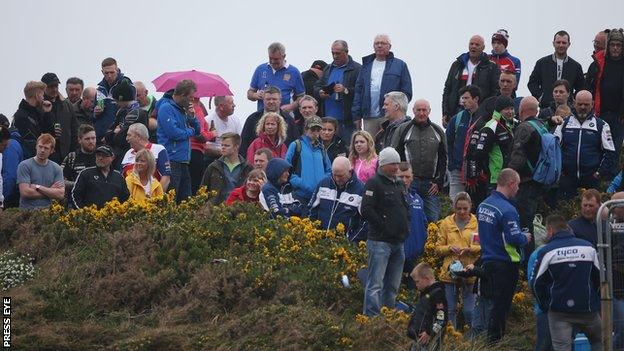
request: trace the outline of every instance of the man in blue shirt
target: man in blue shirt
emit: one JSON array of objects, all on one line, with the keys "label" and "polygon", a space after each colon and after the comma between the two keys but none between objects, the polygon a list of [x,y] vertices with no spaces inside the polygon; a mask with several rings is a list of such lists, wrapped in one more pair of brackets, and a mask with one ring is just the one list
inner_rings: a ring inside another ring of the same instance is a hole
[{"label": "man in blue shirt", "polygon": [[281,92],[281,110],[287,113],[295,111],[297,107],[297,98],[305,93],[305,89],[302,77],[300,71],[294,66],[288,64],[285,60],[286,55],[284,45],[275,41],[268,48],[269,62],[260,64],[255,70],[251,80],[250,87],[247,93],[247,98],[252,101],[257,101],[257,110],[260,111],[264,110],[263,97],[264,89],[269,86],[275,86],[279,88]]},{"label": "man in blue shirt", "polygon": [[324,69],[321,79],[314,85],[314,93],[320,102],[320,111],[319,116],[334,117],[339,123],[338,133],[341,139],[348,144],[352,134],[355,129],[351,110],[353,103],[355,86],[357,78],[361,69],[361,65],[353,60],[348,53],[348,45],[346,41],[342,40],[335,40],[331,47],[331,51],[334,61]]}]

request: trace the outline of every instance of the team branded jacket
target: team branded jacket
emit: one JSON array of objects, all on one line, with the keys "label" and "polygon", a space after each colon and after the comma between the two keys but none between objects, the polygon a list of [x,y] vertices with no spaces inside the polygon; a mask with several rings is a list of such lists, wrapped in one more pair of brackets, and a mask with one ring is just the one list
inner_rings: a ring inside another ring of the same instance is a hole
[{"label": "team branded jacket", "polygon": [[481,245],[481,258],[484,262],[493,261],[502,261],[515,263],[519,263],[521,260],[520,248],[527,244],[527,240],[521,231],[519,223],[519,216],[514,203],[498,191],[492,191],[491,195],[480,204],[477,210],[477,216],[479,232],[479,237]]},{"label": "team branded jacket", "polygon": [[596,250],[585,240],[576,237],[568,231],[560,231],[554,235],[548,244],[541,248],[530,276],[529,283],[541,310],[572,313],[583,313],[599,311],[600,307],[599,276],[600,266]]},{"label": "team branded jacket", "polygon": [[561,143],[562,159],[562,172],[564,176],[573,176],[578,178],[590,176],[596,172],[604,175],[609,173],[615,157],[615,150],[609,125],[604,121],[591,114],[582,123],[574,116],[570,116],[565,118],[563,123],[556,128],[554,135],[558,137]]},{"label": "team branded jacket", "polygon": [[324,178],[319,184],[310,201],[310,219],[315,220],[321,220],[321,229],[334,229],[340,222],[345,226],[345,232],[350,239],[353,239],[365,236],[366,233],[362,233],[363,229],[363,220],[359,212],[359,208],[361,204],[364,186],[353,171],[351,177],[342,189],[338,188],[331,175]]}]

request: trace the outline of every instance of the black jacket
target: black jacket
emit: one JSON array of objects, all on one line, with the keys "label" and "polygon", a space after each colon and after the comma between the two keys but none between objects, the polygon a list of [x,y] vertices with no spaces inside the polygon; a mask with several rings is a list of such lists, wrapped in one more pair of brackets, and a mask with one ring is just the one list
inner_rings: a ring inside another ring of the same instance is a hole
[{"label": "black jacket", "polygon": [[375,149],[378,154],[383,148],[391,146],[392,137],[399,126],[404,123],[408,123],[412,120],[407,116],[405,116],[396,123],[391,125],[389,119],[380,124],[380,129],[374,137],[375,141]]},{"label": "black jacket", "polygon": [[405,198],[406,192],[404,183],[399,180],[392,180],[378,172],[374,177],[368,180],[365,185],[364,194],[361,205],[361,212],[364,219],[368,221],[369,225],[368,239],[396,244],[404,242],[408,234],[409,228],[409,216],[408,205]]},{"label": "black jacket", "polygon": [[22,146],[24,153],[24,160],[35,156],[36,152],[36,141],[39,136],[44,133],[48,133],[54,136],[54,125],[52,113],[44,113],[27,103],[26,100],[22,99],[17,110],[13,116],[12,126],[16,128],[22,137]]},{"label": "black jacket", "polygon": [[119,171],[111,170],[106,178],[97,167],[89,167],[80,172],[71,192],[69,202],[73,208],[80,208],[95,204],[98,208],[103,207],[105,203],[116,197],[121,202],[128,200],[129,194],[125,180]]},{"label": "black jacket", "polygon": [[527,159],[532,165],[536,165],[541,149],[541,138],[540,134],[528,121],[540,121],[535,117],[528,118],[517,126],[514,132],[514,141],[508,167],[517,171],[521,178],[521,182],[525,182],[532,179],[533,174],[527,163]]},{"label": "black jacket", "polygon": [[[529,78],[528,88],[532,95],[540,101],[540,107],[547,107],[553,99],[552,92],[554,83],[557,79],[557,65],[554,53],[541,58],[536,63],[534,69]],[[564,60],[561,78],[568,81],[573,90],[570,95],[571,100],[575,93],[585,88],[585,83],[584,77],[581,65],[576,61],[568,56]]]},{"label": "black jacket", "polygon": [[76,149],[78,145],[77,142],[78,121],[74,111],[74,107],[68,99],[61,100],[58,97],[52,104],[52,109],[51,113],[53,117],[53,123],[58,123],[61,128],[61,136],[56,141],[55,153],[49,158],[60,164],[63,159],[72,151]]},{"label": "black jacket", "polygon": [[[459,110],[459,90],[467,83],[461,79],[462,73],[466,64],[468,55],[466,53],[459,56],[452,64],[449,70],[444,86],[442,102],[442,114],[449,119],[455,115]],[[473,74],[472,85],[477,85],[481,90],[481,96],[480,101],[483,101],[489,97],[496,96],[499,92],[498,80],[500,73],[499,67],[493,62],[489,60],[487,54],[482,53],[480,61]]]},{"label": "black jacket", "polygon": [[[437,334],[443,335],[448,318],[448,306],[445,294],[444,284],[440,282],[436,282],[422,291],[418,300],[414,307],[414,311],[408,324],[407,336],[414,340],[418,340],[418,336],[421,332],[425,332],[432,338],[430,342],[435,342]],[[433,329],[435,324],[436,330]]]},{"label": "black jacket", "polygon": [[[353,121],[351,109],[352,107],[355,90],[355,86],[359,73],[361,69],[361,65],[353,60],[350,55],[346,65],[343,77],[342,84],[348,89],[348,94],[342,94],[343,112],[343,123],[346,125],[352,125]],[[319,102],[319,107],[318,116],[325,117],[324,104],[324,100],[320,98],[320,90],[326,85],[332,70],[334,68],[333,64],[329,64],[325,68],[321,77],[314,85],[314,96]]]},{"label": "black jacket", "polygon": [[327,154],[331,162],[338,156],[343,156],[348,157],[348,149],[346,143],[336,134],[332,140],[329,146],[325,147]]}]

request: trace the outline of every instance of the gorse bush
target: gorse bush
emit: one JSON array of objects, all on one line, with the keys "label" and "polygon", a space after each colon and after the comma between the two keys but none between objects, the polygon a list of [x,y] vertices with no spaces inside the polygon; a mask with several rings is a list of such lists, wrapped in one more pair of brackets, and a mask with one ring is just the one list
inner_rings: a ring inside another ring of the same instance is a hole
[{"label": "gorse bush", "polygon": [[[137,350],[341,350],[403,350],[410,343],[405,334],[408,317],[405,313],[385,309],[379,317],[368,318],[361,315],[363,288],[357,274],[366,264],[366,246],[348,242],[341,226],[334,231],[320,230],[311,220],[298,218],[271,220],[255,205],[241,203],[229,207],[208,205],[208,194],[202,193],[177,206],[171,194],[145,203],[111,201],[102,209],[88,208],[66,212],[59,204],[42,211],[6,211],[0,214],[0,242],[11,251],[10,258],[26,265],[28,273],[14,279],[6,295],[13,297],[13,344],[19,349],[99,350],[104,349]],[[428,227],[429,236],[424,259],[439,268],[440,261],[432,247],[437,237],[437,226],[433,224]],[[470,344],[455,334],[449,333],[449,340],[459,349],[469,350]],[[415,292],[402,290],[398,296],[403,301],[414,302]],[[531,305],[524,296],[518,295],[516,302],[521,306]],[[348,277],[351,287],[345,288],[340,280],[344,274]],[[36,273],[32,268],[30,257],[35,261]],[[519,313],[529,313],[514,307]]]}]

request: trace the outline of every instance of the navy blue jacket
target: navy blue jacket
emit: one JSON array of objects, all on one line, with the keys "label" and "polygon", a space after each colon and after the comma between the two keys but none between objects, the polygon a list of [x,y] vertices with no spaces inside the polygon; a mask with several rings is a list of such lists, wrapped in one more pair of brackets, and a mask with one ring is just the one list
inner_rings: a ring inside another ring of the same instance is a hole
[{"label": "navy blue jacket", "polygon": [[2,153],[2,170],[1,174],[3,182],[3,188],[2,188],[5,204],[5,208],[7,203],[13,194],[17,193],[17,197],[19,198],[19,191],[16,185],[17,172],[18,164],[24,160],[24,152],[22,148],[21,141],[22,139],[20,134],[15,128],[11,128],[11,137],[6,148]]},{"label": "navy blue jacket", "polygon": [[345,232],[350,239],[363,236],[367,233],[362,233],[364,222],[359,212],[359,208],[362,200],[364,186],[353,171],[351,177],[342,189],[338,188],[331,175],[327,176],[320,182],[311,199],[309,204],[310,212],[310,219],[315,220],[321,220],[321,229],[335,229],[338,223],[342,223],[345,227]]},{"label": "navy blue jacket", "polygon": [[267,165],[266,173],[268,182],[263,186],[259,197],[259,201],[263,208],[267,211],[273,219],[279,215],[286,217],[295,216],[301,216],[304,208],[300,202],[293,197],[293,189],[290,183],[280,184],[278,182],[279,177],[286,171],[292,169],[290,163],[280,158],[272,158]]},{"label": "navy blue jacket", "polygon": [[570,313],[585,313],[599,311],[600,307],[599,275],[600,265],[597,252],[586,240],[577,238],[571,233],[567,231],[560,231],[555,234],[547,245],[541,248],[530,276],[529,284],[542,311],[550,311]]},{"label": "navy blue jacket", "polygon": [[[447,166],[449,171],[458,170],[462,169],[462,165],[465,154],[465,145],[467,133],[470,126],[477,121],[477,114],[470,115],[469,111],[463,109],[450,119],[445,132],[446,133],[448,165]],[[484,118],[485,122],[490,118]],[[479,125],[476,130],[480,129]]]},{"label": "navy blue jacket", "polygon": [[479,236],[481,247],[481,258],[484,262],[493,261],[500,261],[518,263],[521,261],[521,254],[519,249],[527,244],[527,239],[521,231],[519,221],[519,216],[515,204],[501,193],[497,191],[492,191],[491,195],[480,204],[477,210],[477,215],[479,232]]},{"label": "navy blue jacket", "polygon": [[131,80],[118,70],[118,77],[111,85],[104,79],[98,83],[97,89],[96,100],[100,101],[104,101],[104,109],[102,113],[98,115],[95,115],[94,126],[98,140],[102,139],[115,120],[115,118],[118,108],[111,94],[112,88],[124,79],[127,79],[133,85]]},{"label": "navy blue jacket", "polygon": [[424,247],[427,237],[427,231],[428,221],[424,211],[423,199],[414,191],[406,194],[406,198],[410,218],[409,229],[409,233],[404,243],[405,260],[414,260],[422,255],[424,251]]},{"label": "navy blue jacket", "polygon": [[572,229],[572,233],[578,238],[583,239],[591,243],[593,247],[596,247],[598,238],[597,235],[597,227],[595,222],[591,222],[581,216],[579,216],[572,220],[568,221],[568,226]]},{"label": "navy blue jacket", "polygon": [[[399,91],[405,93],[408,99],[411,100],[412,94],[412,87],[411,78],[406,62],[394,57],[394,55],[391,51],[386,59],[386,63],[380,87],[380,98],[379,107],[383,106],[384,94],[394,91]],[[362,58],[362,67],[358,76],[355,87],[355,93],[352,108],[352,116],[353,120],[358,120],[364,118],[371,117],[370,104],[371,97],[370,88],[371,73],[373,62],[375,59],[375,53]]]},{"label": "navy blue jacket", "polygon": [[579,178],[590,176],[598,171],[602,175],[608,176],[611,172],[611,170],[615,157],[615,150],[609,126],[604,120],[598,119],[592,114],[581,124],[575,116],[566,117],[561,125],[556,128],[554,135],[558,137],[561,143],[562,171],[562,176],[570,176]]}]

